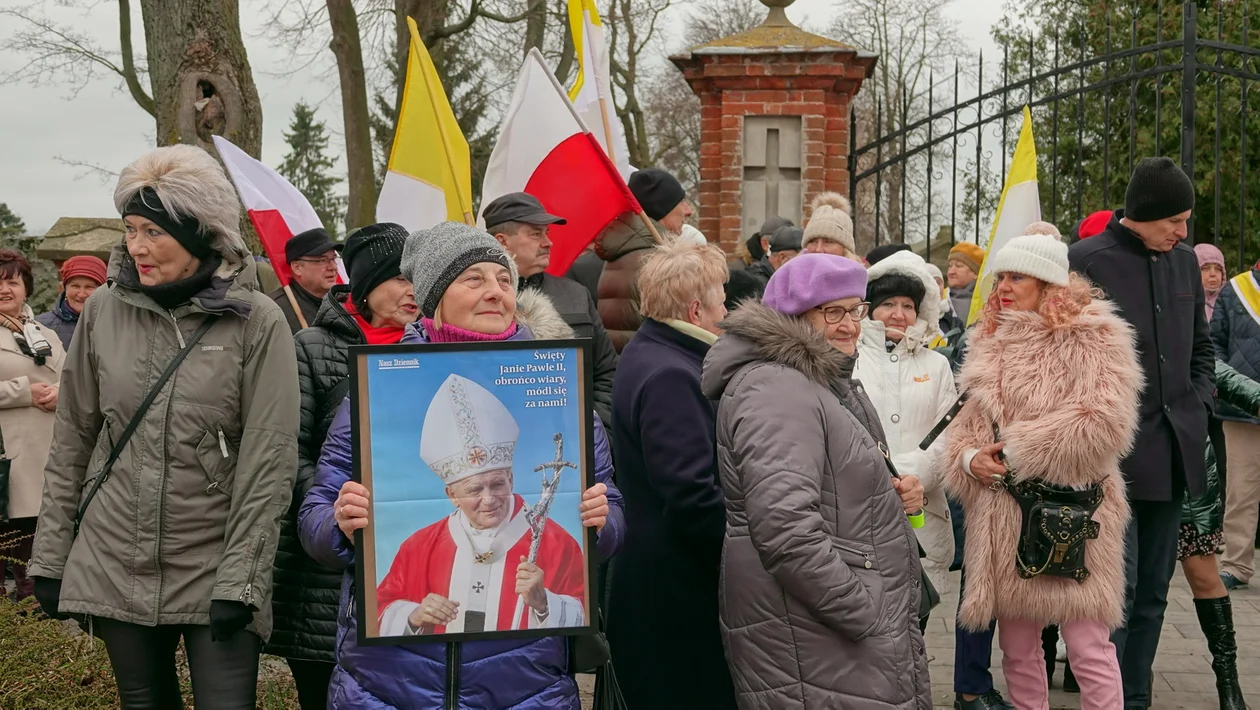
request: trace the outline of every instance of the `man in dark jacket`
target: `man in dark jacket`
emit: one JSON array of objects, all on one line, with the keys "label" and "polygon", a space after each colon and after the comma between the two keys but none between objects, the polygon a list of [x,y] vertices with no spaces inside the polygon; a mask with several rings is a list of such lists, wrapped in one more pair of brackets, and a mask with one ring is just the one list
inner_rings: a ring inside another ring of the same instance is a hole
[{"label": "man in dark jacket", "polygon": [[547,213],[538,199],[524,192],[503,195],[489,203],[483,210],[487,231],[493,235],[515,259],[520,279],[519,289],[534,288],[543,293],[578,337],[592,339],[594,366],[594,407],[605,425],[611,425],[612,385],[617,363],[617,353],[601,321],[596,304],[587,290],[575,281],[550,275],[545,272],[550,263],[551,242],[548,236],[548,225],[565,223],[564,218]]},{"label": "man in dark jacket", "polygon": [[[763,282],[767,282],[776,268],[770,261],[771,247],[770,240],[780,228],[793,226],[791,220],[776,216],[771,216],[763,224],[760,230],[754,236],[758,252],[752,252],[751,248],[749,253],[754,255],[756,260],[744,268],[746,272],[758,276]],[[799,238],[796,251],[800,251]],[[750,246],[753,240],[749,239]]]},{"label": "man in dark jacket", "polygon": [[[342,246],[333,242],[324,228],[317,228],[300,233],[292,238],[285,244],[285,253],[291,274],[289,286],[292,296],[292,301],[282,287],[268,295],[278,304],[294,334],[313,323],[325,296],[338,279],[337,258]],[[295,301],[299,310],[294,310]]]},{"label": "man in dark jacket", "polygon": [[1149,706],[1151,674],[1163,622],[1169,583],[1175,567],[1183,495],[1200,496],[1205,490],[1204,450],[1215,385],[1213,347],[1210,338],[1197,259],[1192,249],[1183,243],[1194,202],[1193,184],[1169,158],[1147,158],[1138,163],[1127,190],[1124,210],[1115,213],[1103,233],[1073,245],[1068,253],[1072,268],[1103,289],[1134,329],[1146,383],[1140,402],[1140,426],[1131,454],[1121,463],[1133,512],[1126,540],[1127,553],[1126,626],[1113,634],[1123,676],[1126,708]]},{"label": "man in dark jacket", "polygon": [[632,530],[614,564],[608,609],[608,638],[628,710],[722,709],[735,707],[734,691],[719,632],[718,595],[720,560],[726,517],[717,467],[714,404],[701,392],[700,377],[704,358],[719,332],[717,324],[725,315],[723,285],[728,272],[723,253],[716,247],[674,242],[655,252],[638,273],[644,321],[625,349],[614,386],[614,422],[611,435],[619,486],[626,501],[626,526]]}]

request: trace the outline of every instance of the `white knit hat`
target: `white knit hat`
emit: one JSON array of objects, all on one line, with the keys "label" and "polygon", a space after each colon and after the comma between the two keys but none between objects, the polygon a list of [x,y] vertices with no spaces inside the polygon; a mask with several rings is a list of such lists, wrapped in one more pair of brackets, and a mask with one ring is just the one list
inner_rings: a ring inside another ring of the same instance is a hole
[{"label": "white knit hat", "polygon": [[836,192],[825,192],[816,196],[811,205],[811,214],[805,226],[801,242],[803,246],[816,239],[824,239],[841,245],[845,251],[845,256],[856,256],[852,219],[850,215],[851,207],[848,199]]},{"label": "white knit hat", "polygon": [[1069,281],[1068,247],[1062,240],[1057,228],[1047,222],[1035,222],[1025,229],[1024,234],[1014,238],[992,255],[989,269],[991,273],[1017,273],[1033,277],[1050,284],[1066,286]]}]

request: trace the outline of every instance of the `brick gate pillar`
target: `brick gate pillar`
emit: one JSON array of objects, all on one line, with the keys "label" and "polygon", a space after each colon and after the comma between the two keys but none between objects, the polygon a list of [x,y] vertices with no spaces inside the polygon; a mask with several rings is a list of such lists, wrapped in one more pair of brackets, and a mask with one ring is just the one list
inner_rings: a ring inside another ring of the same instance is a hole
[{"label": "brick gate pillar", "polygon": [[803,208],[817,193],[830,190],[849,195],[850,103],[876,64],[877,55],[801,30],[788,20],[783,10],[795,0],[761,0],[770,10],[765,22],[753,29],[692,48],[671,58],[701,101],[701,146],[699,160],[699,229],[729,253],[769,216],[778,215],[802,225]]}]

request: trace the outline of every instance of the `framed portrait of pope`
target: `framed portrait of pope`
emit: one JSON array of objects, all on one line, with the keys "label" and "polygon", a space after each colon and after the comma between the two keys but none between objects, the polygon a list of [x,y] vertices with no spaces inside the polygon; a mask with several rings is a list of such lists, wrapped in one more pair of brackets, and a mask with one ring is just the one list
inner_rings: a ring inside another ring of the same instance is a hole
[{"label": "framed portrait of pope", "polygon": [[578,519],[582,492],[594,483],[593,407],[588,340],[562,340],[352,347],[351,395],[354,477],[371,491],[368,526],[356,533],[356,605],[360,642],[367,645],[478,640],[594,633],[595,533]]}]

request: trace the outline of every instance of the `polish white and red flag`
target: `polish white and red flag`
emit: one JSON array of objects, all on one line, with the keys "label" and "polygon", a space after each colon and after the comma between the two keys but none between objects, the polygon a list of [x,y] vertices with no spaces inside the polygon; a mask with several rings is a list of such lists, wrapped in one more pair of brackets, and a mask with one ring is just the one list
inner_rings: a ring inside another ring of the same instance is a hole
[{"label": "polish white and red flag", "polygon": [[[576,112],[566,93],[535,48],[529,52],[521,68],[513,96],[488,163],[482,186],[482,209],[493,200],[507,193],[525,192],[537,198],[548,212],[564,218],[567,224],[549,226],[549,236],[553,243],[548,273],[563,275],[585,248],[617,217],[626,213],[639,213],[641,209],[615,165]],[[484,219],[479,215],[478,224],[484,227]]]},{"label": "polish white and red flag", "polygon": [[[324,227],[308,199],[281,175],[217,134],[213,141],[236,188],[242,203],[281,285],[288,286],[291,276],[285,253],[285,245],[290,238],[307,230]],[[340,283],[349,282],[339,257],[337,261]]]}]

